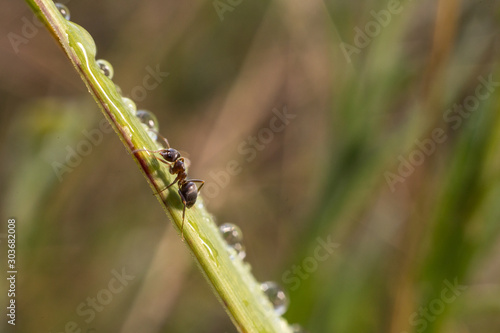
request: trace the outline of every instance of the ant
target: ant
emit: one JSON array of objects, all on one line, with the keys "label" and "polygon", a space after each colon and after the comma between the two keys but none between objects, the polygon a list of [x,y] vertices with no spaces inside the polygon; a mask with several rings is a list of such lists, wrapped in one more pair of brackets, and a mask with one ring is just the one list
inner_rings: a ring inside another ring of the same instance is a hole
[{"label": "ant", "polygon": [[[141,151],[145,151],[153,153],[157,153],[161,155],[161,158],[155,157],[156,159],[165,164],[169,165],[169,170],[171,174],[177,174],[175,180],[165,188],[158,193],[158,194],[166,190],[177,183],[179,188],[178,192],[184,206],[182,218],[181,233],[183,240],[183,228],[186,208],[191,208],[196,202],[199,193],[205,182],[199,179],[187,179],[186,163],[184,157],[181,157],[180,152],[175,149],[170,147],[168,140],[160,134],[156,133],[158,135],[165,141],[167,148],[156,150],[138,149],[131,152],[134,153]],[[195,183],[201,183],[198,189]]]}]

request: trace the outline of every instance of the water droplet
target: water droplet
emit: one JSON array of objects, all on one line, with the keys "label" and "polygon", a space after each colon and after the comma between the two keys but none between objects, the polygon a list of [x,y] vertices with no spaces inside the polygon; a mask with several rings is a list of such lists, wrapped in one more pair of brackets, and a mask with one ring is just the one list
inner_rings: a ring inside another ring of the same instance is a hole
[{"label": "water droplet", "polygon": [[146,128],[152,131],[158,132],[159,130],[159,123],[155,115],[152,113],[146,110],[138,110],[136,114],[136,115],[140,122],[144,124]]},{"label": "water droplet", "polygon": [[241,243],[237,243],[232,246],[233,248],[236,252],[238,257],[242,260],[246,257],[246,253],[245,246]]},{"label": "water droplet", "polygon": [[200,239],[201,243],[205,246],[206,252],[209,258],[218,266],[220,265],[216,259],[217,256],[218,258],[218,254],[217,252],[213,247],[209,241],[200,237]]},{"label": "water droplet", "polygon": [[116,90],[119,95],[122,95],[122,89],[120,88],[121,87],[115,84],[115,86]]},{"label": "water droplet", "polygon": [[100,69],[103,74],[110,79],[112,79],[113,78],[114,72],[112,65],[107,61],[103,59],[100,59],[96,61],[96,62]]},{"label": "water droplet", "polygon": [[242,241],[243,237],[241,229],[237,226],[233,224],[229,223],[225,223],[221,225],[220,224],[219,229],[225,241],[231,246],[234,244],[243,242]]},{"label": "water droplet", "polygon": [[128,111],[132,113],[133,114],[135,114],[137,109],[135,102],[129,98],[125,97],[123,97],[122,100],[126,107]]},{"label": "water droplet", "polygon": [[70,20],[70,13],[68,7],[63,4],[59,3],[55,3],[55,5],[61,14],[66,20]]},{"label": "water droplet", "polygon": [[287,311],[289,304],[289,299],[284,290],[281,286],[276,283],[271,281],[268,281],[261,284],[261,289],[266,295],[269,299],[273,306],[275,311],[279,315],[283,315]]},{"label": "water droplet", "polygon": [[292,332],[293,333],[306,333],[308,332],[304,329],[298,324],[294,324],[290,326],[290,328]]},{"label": "water droplet", "polygon": [[[148,135],[151,139],[151,140],[156,141],[157,141],[158,137],[157,132],[150,130],[146,128],[145,128],[146,130],[146,131]],[[142,124],[145,127],[147,126],[143,124]]]},{"label": "water droplet", "polygon": [[95,42],[89,32],[82,27],[68,20],[67,25],[67,32],[73,34],[75,38],[69,39],[70,46],[75,49],[85,51],[85,60],[86,66],[90,66],[87,62],[91,60],[95,62],[96,48]]},{"label": "water droplet", "polygon": [[[245,248],[242,242],[243,237],[241,229],[237,226],[233,224],[229,223],[225,223],[221,225],[220,224],[219,229],[223,238],[227,243],[229,247],[233,248],[235,250],[236,254],[240,259],[244,259],[246,257],[246,253]],[[235,258],[230,258],[233,259]]]}]

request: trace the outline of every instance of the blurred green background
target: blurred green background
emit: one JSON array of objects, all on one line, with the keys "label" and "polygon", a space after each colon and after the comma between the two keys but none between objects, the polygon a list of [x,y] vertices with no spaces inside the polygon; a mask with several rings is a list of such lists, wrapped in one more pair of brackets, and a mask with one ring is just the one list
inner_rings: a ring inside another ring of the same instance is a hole
[{"label": "blurred green background", "polygon": [[[248,261],[258,281],[275,280],[288,290],[291,302],[286,318],[312,332],[358,333],[451,332],[500,332],[500,100],[499,41],[500,5],[498,1],[251,1],[66,1],[72,20],[87,29],[97,42],[98,56],[113,63],[115,83],[143,109],[151,110],[159,119],[161,133],[191,160],[190,176],[207,180],[203,198],[219,223],[233,222],[242,228]],[[0,60],[0,196],[2,272],[6,271],[6,227],[8,217],[17,220],[17,324],[14,331],[2,315],[1,332],[236,332],[234,327],[213,294],[140,173],[115,134],[100,128],[103,116],[73,68],[48,32],[34,23],[33,15],[24,1],[5,3],[0,13],[2,34]],[[156,88],[144,89],[146,77],[154,70],[164,73]],[[282,130],[272,130],[276,113],[294,115]],[[228,177],[227,165],[234,159],[242,169]],[[1,278],[1,303],[6,304],[6,279]],[[120,289],[116,275],[127,275]],[[100,302],[93,308],[92,297]]]}]

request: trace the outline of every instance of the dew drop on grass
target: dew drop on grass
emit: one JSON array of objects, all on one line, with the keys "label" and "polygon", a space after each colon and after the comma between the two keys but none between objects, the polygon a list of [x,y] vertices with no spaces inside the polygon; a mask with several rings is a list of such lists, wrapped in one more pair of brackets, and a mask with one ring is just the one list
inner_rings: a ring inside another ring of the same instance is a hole
[{"label": "dew drop on grass", "polygon": [[246,257],[246,253],[245,246],[241,243],[237,243],[232,246],[233,248],[236,252],[238,257],[242,260]]},{"label": "dew drop on grass", "polygon": [[287,311],[289,304],[289,299],[284,290],[281,286],[276,283],[271,281],[268,281],[261,284],[261,289],[266,295],[269,299],[272,304],[277,315],[283,315]]},{"label": "dew drop on grass", "polygon": [[112,65],[107,61],[103,59],[100,59],[96,61],[96,62],[100,69],[103,74],[110,79],[112,79],[113,78],[114,72]]},{"label": "dew drop on grass", "polygon": [[237,226],[233,224],[229,223],[225,223],[221,225],[220,224],[219,229],[224,240],[225,240],[229,247],[233,248],[236,252],[237,256],[241,259],[245,259],[246,253],[245,248],[242,242],[243,237],[241,229]]},{"label": "dew drop on grass", "polygon": [[150,130],[146,129],[148,135],[153,141],[157,141],[158,137],[158,136],[157,132]]},{"label": "dew drop on grass", "polygon": [[231,246],[234,244],[243,242],[242,241],[243,237],[241,229],[237,226],[233,224],[229,223],[225,223],[221,225],[220,224],[219,229],[225,241]]},{"label": "dew drop on grass", "polygon": [[55,3],[55,5],[61,14],[66,20],[70,20],[70,13],[68,7],[63,4],[59,3]]},{"label": "dew drop on grass", "polygon": [[69,39],[70,46],[76,50],[84,52],[85,60],[85,64],[87,68],[90,64],[86,61],[95,61],[95,56],[97,51],[96,47],[95,42],[89,32],[82,27],[68,20],[67,25],[68,34],[69,32],[75,37]]},{"label": "dew drop on grass", "polygon": [[130,113],[135,114],[137,108],[135,102],[129,98],[125,97],[123,97],[122,100],[125,105],[127,109]]},{"label": "dew drop on grass", "polygon": [[164,141],[159,139],[158,137],[159,127],[159,123],[155,115],[149,111],[145,110],[139,110],[136,112],[136,116],[143,125],[147,132],[153,141],[157,140],[163,144],[164,144]]},{"label": "dew drop on grass", "polygon": [[159,124],[157,119],[155,115],[149,111],[145,110],[138,110],[136,114],[136,116],[139,120],[142,123],[146,125],[148,129],[156,131],[160,130],[159,129]]}]

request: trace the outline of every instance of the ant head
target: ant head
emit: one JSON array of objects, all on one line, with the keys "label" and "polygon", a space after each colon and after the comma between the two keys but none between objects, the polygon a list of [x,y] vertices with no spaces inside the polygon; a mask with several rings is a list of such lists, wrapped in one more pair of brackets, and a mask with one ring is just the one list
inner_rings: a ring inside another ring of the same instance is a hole
[{"label": "ant head", "polygon": [[175,149],[171,148],[167,148],[169,149],[165,149],[158,153],[168,162],[174,162],[180,157],[180,153]]}]

